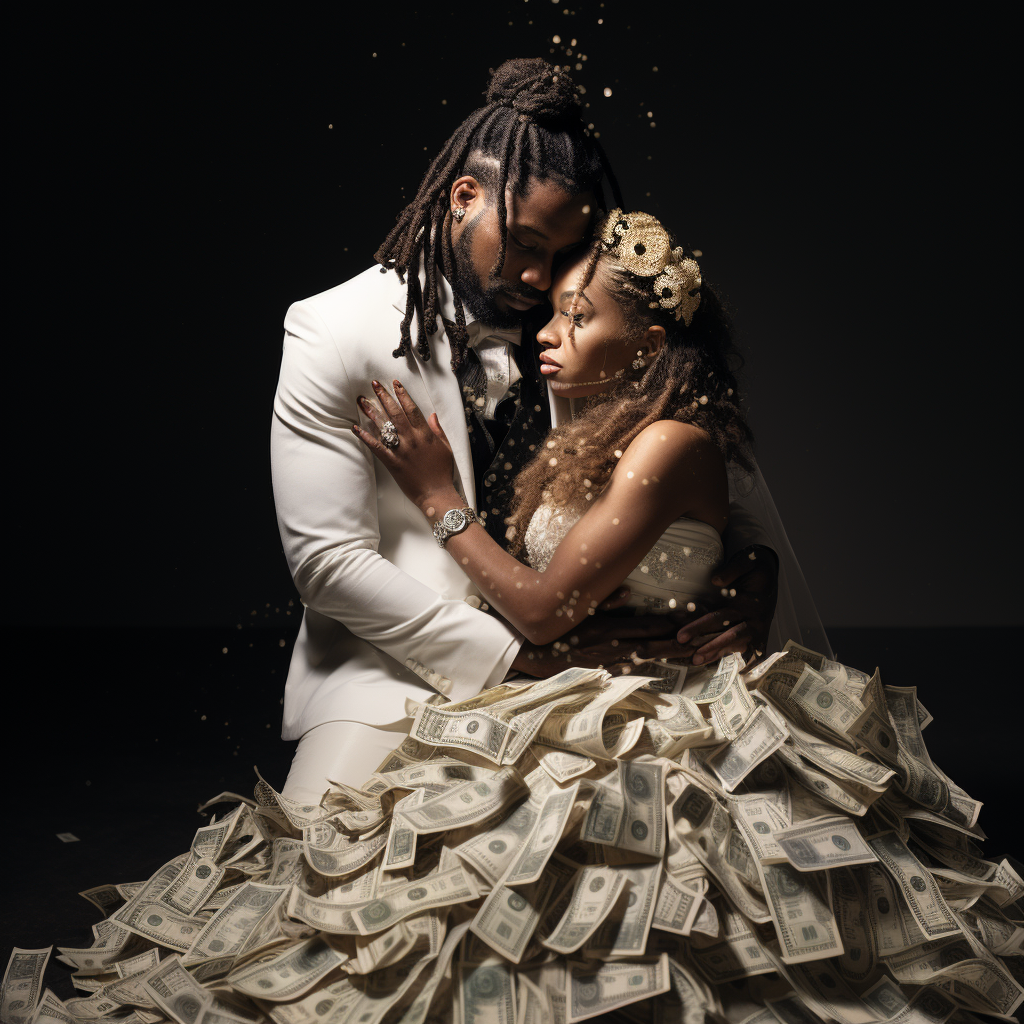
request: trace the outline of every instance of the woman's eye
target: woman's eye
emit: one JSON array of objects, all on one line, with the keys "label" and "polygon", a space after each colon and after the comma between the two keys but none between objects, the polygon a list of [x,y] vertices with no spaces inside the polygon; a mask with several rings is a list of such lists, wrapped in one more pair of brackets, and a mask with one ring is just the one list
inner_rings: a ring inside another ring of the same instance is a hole
[{"label": "woman's eye", "polygon": [[562,310],[560,314],[572,320],[573,324],[578,327],[583,325],[583,314],[581,313],[570,314],[570,312]]}]

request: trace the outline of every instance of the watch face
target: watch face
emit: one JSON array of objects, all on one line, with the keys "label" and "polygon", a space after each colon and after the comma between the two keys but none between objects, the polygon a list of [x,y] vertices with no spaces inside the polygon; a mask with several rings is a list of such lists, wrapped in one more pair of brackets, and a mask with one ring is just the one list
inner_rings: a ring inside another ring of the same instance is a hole
[{"label": "watch face", "polygon": [[446,528],[450,531],[454,531],[462,529],[466,524],[466,518],[461,510],[453,509],[446,512],[441,521]]}]

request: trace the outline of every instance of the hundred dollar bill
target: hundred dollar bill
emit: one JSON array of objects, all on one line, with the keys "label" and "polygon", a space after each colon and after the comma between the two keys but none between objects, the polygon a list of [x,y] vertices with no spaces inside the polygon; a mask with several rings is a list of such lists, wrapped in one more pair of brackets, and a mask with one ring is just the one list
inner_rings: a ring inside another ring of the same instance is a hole
[{"label": "hundred dollar bill", "polygon": [[526,843],[537,822],[544,797],[538,793],[520,801],[508,814],[485,831],[481,831],[454,847],[456,853],[493,884],[504,876],[510,864]]},{"label": "hundred dollar bill", "polygon": [[743,676],[736,675],[726,687],[722,693],[708,704],[714,725],[716,737],[720,737],[722,741],[731,740],[736,737],[743,725],[755,710],[755,704],[748,691]]},{"label": "hundred dollar bill", "polygon": [[639,956],[644,953],[655,907],[662,870],[662,862],[651,864],[623,866],[618,869],[625,877],[625,884],[618,900],[618,904],[604,920],[586,945],[586,956],[597,955],[603,959],[609,956]]},{"label": "hundred dollar bill", "polygon": [[144,948],[144,941],[121,924],[110,920],[105,920],[92,927],[97,940],[91,947],[85,948],[58,947],[61,961],[77,968],[76,978],[80,980],[87,976],[93,976],[108,973],[116,961],[124,957],[132,956]]},{"label": "hundred dollar bill", "polygon": [[928,937],[924,934],[905,902],[898,893],[895,881],[885,869],[876,865],[869,865],[862,869],[860,876],[868,897],[866,904],[869,932],[878,956],[884,958],[925,943]]},{"label": "hundred dollar bill", "polygon": [[882,761],[894,768],[898,765],[898,743],[896,734],[883,710],[870,703],[847,730],[847,735],[861,748],[868,750]]},{"label": "hundred dollar bill", "polygon": [[760,762],[782,747],[789,734],[787,727],[775,712],[766,706],[760,705],[746,721],[736,738],[706,758],[706,762],[728,792],[732,792],[748,773]]},{"label": "hundred dollar bill", "polygon": [[247,937],[255,929],[266,914],[271,913],[278,904],[287,898],[288,886],[269,886],[250,881],[245,883],[233,898],[206,923],[199,922],[202,927],[182,961],[184,965],[195,968],[197,976],[210,977],[227,970]]},{"label": "hundred dollar bill", "polygon": [[825,666],[827,660],[823,654],[812,650],[789,639],[783,647],[782,657],[778,662],[779,667],[795,666],[798,673],[804,663],[819,671]]},{"label": "hundred dollar bill", "polygon": [[844,782],[849,781],[859,786],[868,788],[880,793],[886,790],[888,782],[896,774],[894,770],[825,741],[819,737],[807,732],[794,723],[790,723],[790,742],[797,753],[813,764],[837,777]]},{"label": "hundred dollar bill", "polygon": [[606,1014],[630,1004],[653,999],[670,989],[669,960],[667,953],[662,953],[657,959],[633,960],[621,963],[605,963],[595,968],[590,964],[570,963],[566,980],[566,1023],[571,1024],[590,1018]]},{"label": "hundred dollar bill", "polygon": [[76,1020],[67,1009],[66,1005],[48,987],[44,992],[39,1004],[32,1019],[31,1024],[76,1024]]},{"label": "hundred dollar bill", "polygon": [[543,746],[535,743],[532,748],[534,753],[540,760],[541,765],[554,781],[563,784],[587,772],[596,767],[597,762],[586,756]]},{"label": "hundred dollar bill", "polygon": [[781,829],[788,827],[790,823],[775,803],[766,797],[758,794],[734,795],[730,802],[733,820],[755,859],[762,862],[778,862],[786,859],[776,841],[773,833]]},{"label": "hundred dollar bill", "polygon": [[560,840],[580,788],[578,781],[566,790],[556,789],[547,794],[540,809],[535,826],[515,853],[503,880],[503,884],[510,886],[523,885],[536,881],[542,874]]},{"label": "hundred dollar bill", "polygon": [[839,816],[823,816],[775,831],[772,837],[779,850],[779,856],[769,856],[768,861],[777,862],[786,860],[799,871],[816,871],[877,861],[877,857],[862,837],[856,825],[851,819]]},{"label": "hundred dollar bill", "polygon": [[517,797],[524,788],[519,776],[513,768],[503,768],[490,780],[467,782],[425,800],[418,807],[409,809],[404,814],[412,828],[419,834],[452,830],[481,820],[490,816]]},{"label": "hundred dollar bill", "polygon": [[427,760],[435,753],[435,746],[422,743],[411,736],[406,736],[402,741],[384,760],[377,768],[375,774],[383,773],[396,770],[414,763]]},{"label": "hundred dollar bill", "polygon": [[[183,914],[191,916],[201,907],[217,887],[225,875],[226,869],[218,865],[209,857],[198,853],[193,849],[188,859],[158,898],[157,902]],[[219,850],[220,842],[215,845]]]},{"label": "hundred dollar bill", "polygon": [[471,930],[504,958],[514,963],[519,963],[556,888],[566,883],[574,872],[558,863],[554,870],[547,873],[539,880],[516,890],[503,883],[497,885],[485,899],[471,924]]},{"label": "hundred dollar bill", "polygon": [[413,724],[410,730],[411,735],[424,744],[451,747],[468,750],[481,755],[496,764],[500,764],[502,754],[511,734],[510,725],[483,711],[452,711],[420,704],[413,715]]},{"label": "hundred dollar bill", "polygon": [[597,788],[581,832],[582,840],[656,856],[661,856],[665,845],[664,780],[664,763],[656,761],[619,761],[617,778],[609,780]]},{"label": "hundred dollar bill", "polygon": [[830,907],[820,894],[812,877],[799,874],[788,865],[761,865],[764,891],[779,940],[783,962],[790,963],[824,959],[842,954],[843,950],[838,927]]},{"label": "hundred dollar bill", "polygon": [[339,832],[330,822],[319,822],[303,829],[303,846],[306,859],[319,874],[329,877],[339,877],[358,871],[380,855],[387,843],[389,833],[381,833],[360,841],[352,839]]},{"label": "hundred dollar bill", "polygon": [[287,895],[287,910],[288,916],[317,928],[324,933],[354,935],[361,934],[355,920],[354,913],[369,903],[371,898],[357,900],[352,903],[340,903],[329,897],[313,897],[293,887]]},{"label": "hundred dollar bill", "polygon": [[548,937],[541,940],[543,945],[560,953],[567,954],[577,950],[593,933],[612,909],[626,881],[626,873],[604,865],[591,865],[583,868],[578,876],[567,906],[562,916]]},{"label": "hundred dollar bill", "polygon": [[865,710],[860,702],[849,696],[840,687],[830,686],[825,678],[809,666],[805,666],[788,698],[802,709],[809,718],[837,734],[843,735]]},{"label": "hundred dollar bill", "polygon": [[[711,794],[695,784],[687,784],[673,802],[671,816],[677,836],[696,857],[714,876],[720,888],[739,909],[752,921],[764,923],[771,919],[769,908],[740,878],[728,859],[733,833],[730,814]],[[675,870],[670,857],[670,870]]]},{"label": "hundred dollar bill", "polygon": [[447,906],[472,900],[478,897],[478,891],[465,868],[459,867],[443,873],[431,875],[411,882],[389,891],[383,898],[376,899],[352,912],[360,934],[367,935],[386,929],[404,918],[434,907]]},{"label": "hundred dollar bill", "polygon": [[121,923],[134,933],[159,944],[166,946],[180,953],[188,952],[204,927],[204,921],[180,913],[158,903],[137,905]]},{"label": "hundred dollar bill", "polygon": [[0,1019],[6,1024],[22,1024],[32,1015],[40,998],[43,977],[53,946],[41,949],[25,949],[14,947],[9,959],[0,990]]},{"label": "hundred dollar bill", "polygon": [[159,962],[159,953],[156,948],[152,948],[136,956],[117,962],[114,966],[118,977],[122,980],[155,967]]},{"label": "hundred dollar bill", "polygon": [[934,939],[959,933],[960,929],[954,915],[945,902],[930,872],[921,864],[895,832],[885,832],[872,838],[869,843],[879,860],[887,869],[897,884],[909,909],[927,938]]},{"label": "hundred dollar bill", "polygon": [[661,887],[655,905],[651,925],[655,928],[681,935],[689,935],[704,900],[700,893],[673,879],[671,875],[665,874],[661,880]]},{"label": "hundred dollar bill", "polygon": [[509,965],[498,962],[489,962],[481,964],[459,963],[456,968],[455,985],[458,994],[454,1004],[453,1024],[516,1024],[516,987],[515,978]]},{"label": "hundred dollar bill", "polygon": [[1024,881],[1005,857],[998,865],[990,880],[1005,891],[1005,896],[1000,896],[994,900],[1000,906],[1005,906],[1010,903],[1018,901],[1024,894]]},{"label": "hundred dollar bill", "polygon": [[183,1024],[195,1024],[202,1012],[213,1004],[214,994],[203,987],[182,967],[180,957],[173,955],[164,959],[159,966],[149,973],[143,982],[143,986],[154,1002],[168,1017]]},{"label": "hundred dollar bill", "polygon": [[330,946],[323,938],[314,936],[286,950],[272,959],[247,966],[228,975],[227,982],[235,989],[248,995],[277,1002],[298,998],[329,973],[348,959],[348,955]]},{"label": "hundred dollar bill", "polygon": [[736,654],[731,654],[724,657],[713,667],[709,666],[703,670],[691,670],[682,689],[682,695],[698,704],[707,704],[719,697],[736,677],[743,666],[742,658]]},{"label": "hundred dollar bill", "polygon": [[[785,964],[776,960],[780,975],[792,985],[804,1003],[814,1014],[816,1019],[837,1021],[846,1024],[876,1024],[877,1018],[875,1011],[864,1003],[846,983],[836,969],[833,961],[819,961],[812,963]],[[775,959],[769,949],[768,956]]]},{"label": "hundred dollar bill", "polygon": [[395,805],[382,862],[382,870],[392,872],[412,866],[415,862],[417,839],[416,832],[408,823],[403,814],[404,809],[419,806],[425,795],[425,791],[421,789],[414,791],[403,798]]},{"label": "hundred dollar bill", "polygon": [[114,885],[108,884],[94,887],[79,893],[79,895],[91,902],[103,913],[104,917],[123,903],[123,898]]},{"label": "hundred dollar bill", "polygon": [[871,805],[873,799],[877,794],[855,788],[852,783],[847,782],[841,783],[827,774],[806,763],[792,747],[784,745],[778,751],[779,756],[785,764],[791,776],[815,796],[852,815],[863,816]]}]

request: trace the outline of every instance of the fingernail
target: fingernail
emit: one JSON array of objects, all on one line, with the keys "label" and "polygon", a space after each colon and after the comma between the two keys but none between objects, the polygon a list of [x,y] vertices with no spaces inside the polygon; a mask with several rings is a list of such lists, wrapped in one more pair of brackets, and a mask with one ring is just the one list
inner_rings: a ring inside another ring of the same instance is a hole
[{"label": "fingernail", "polygon": [[393,385],[396,389],[400,390],[404,390],[403,385],[397,379],[393,381]]},{"label": "fingernail", "polygon": [[381,386],[379,382],[380,381],[374,380],[371,382],[374,389],[380,389]]},{"label": "fingernail", "polygon": [[701,655],[694,655],[691,662],[695,665],[699,665],[703,663],[704,659]]},{"label": "fingernail", "polygon": [[365,398],[360,394],[357,398],[357,404],[364,407],[367,403]]}]

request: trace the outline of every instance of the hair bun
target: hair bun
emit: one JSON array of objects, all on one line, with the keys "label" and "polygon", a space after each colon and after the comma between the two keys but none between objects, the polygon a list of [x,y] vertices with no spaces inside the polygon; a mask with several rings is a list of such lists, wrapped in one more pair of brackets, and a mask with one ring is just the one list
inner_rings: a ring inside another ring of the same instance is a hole
[{"label": "hair bun", "polygon": [[503,105],[528,116],[538,123],[551,125],[578,119],[580,102],[576,88],[568,72],[553,66],[541,58],[510,59],[492,72],[486,95],[487,103]]}]

